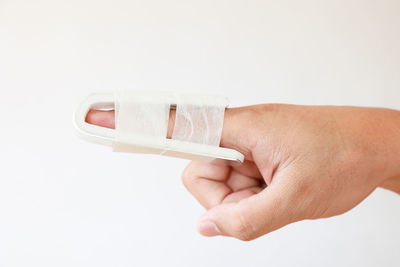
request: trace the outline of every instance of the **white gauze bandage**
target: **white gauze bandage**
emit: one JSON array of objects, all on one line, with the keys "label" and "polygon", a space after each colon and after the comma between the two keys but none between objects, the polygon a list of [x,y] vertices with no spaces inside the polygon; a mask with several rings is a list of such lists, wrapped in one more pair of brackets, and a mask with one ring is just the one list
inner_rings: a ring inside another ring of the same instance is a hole
[{"label": "white gauze bandage", "polygon": [[[228,100],[223,97],[204,95],[157,92],[148,92],[127,91],[116,93],[115,105],[116,119],[115,138],[113,147],[114,151],[123,152],[153,153],[160,154],[183,143],[187,142],[219,147],[223,125],[224,113],[225,109],[228,104]],[[167,139],[167,133],[169,118],[170,108],[176,108],[176,113],[175,122],[172,139]]]},{"label": "white gauze bandage", "polygon": [[176,116],[174,129],[172,139],[192,142],[214,146],[219,146],[221,137],[224,117],[224,112],[227,105],[227,100],[222,99],[214,100],[213,96],[205,95],[192,96],[191,101],[187,101],[187,97],[179,96],[176,97]]},{"label": "white gauze bandage", "polygon": [[169,118],[170,106],[166,99],[166,95],[162,94],[155,94],[143,92],[136,92],[122,91],[115,93],[115,137],[113,150],[119,152],[130,152],[134,148],[140,153],[155,153],[154,149],[149,151],[147,147],[164,147],[166,139]]}]

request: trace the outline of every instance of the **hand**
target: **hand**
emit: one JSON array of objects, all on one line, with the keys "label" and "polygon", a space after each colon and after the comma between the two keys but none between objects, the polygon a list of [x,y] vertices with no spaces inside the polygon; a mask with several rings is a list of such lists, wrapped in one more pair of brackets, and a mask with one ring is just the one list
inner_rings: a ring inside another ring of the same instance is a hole
[{"label": "hand", "polygon": [[[207,236],[223,235],[235,237],[242,240],[251,240],[296,221],[329,217],[341,214],[353,208],[380,185],[400,194],[400,112],[384,109],[344,107],[276,105],[259,105],[226,110],[221,142],[221,146],[235,149],[245,154],[245,162],[238,167],[221,166],[200,162],[191,162],[183,172],[183,182],[187,188],[208,211],[199,219],[198,228],[200,233]],[[86,120],[90,123],[114,128],[114,112],[90,111]],[[169,135],[174,129],[169,129]]]}]

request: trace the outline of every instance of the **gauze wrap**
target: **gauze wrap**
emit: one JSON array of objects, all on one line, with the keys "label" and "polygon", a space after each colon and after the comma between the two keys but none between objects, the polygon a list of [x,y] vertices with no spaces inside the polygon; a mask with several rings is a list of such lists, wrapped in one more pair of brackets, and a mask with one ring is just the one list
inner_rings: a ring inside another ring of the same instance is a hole
[{"label": "gauze wrap", "polygon": [[[123,91],[115,93],[115,113],[116,123],[115,132],[114,151],[122,152],[129,150],[127,146],[135,147],[137,149],[143,148],[142,153],[155,153],[147,148],[152,147],[163,150],[161,154],[171,146],[176,146],[181,141],[196,143],[211,146],[219,146],[222,131],[225,109],[228,104],[228,100],[223,97],[199,94],[186,94],[180,93]],[[170,108],[176,108],[176,114],[174,128],[171,139],[176,141],[171,143],[167,137],[167,133],[169,118]]]}]

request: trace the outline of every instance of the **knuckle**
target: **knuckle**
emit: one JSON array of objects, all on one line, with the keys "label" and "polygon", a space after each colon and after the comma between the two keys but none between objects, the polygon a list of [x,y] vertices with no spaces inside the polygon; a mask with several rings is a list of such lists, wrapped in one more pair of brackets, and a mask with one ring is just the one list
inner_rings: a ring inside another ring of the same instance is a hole
[{"label": "knuckle", "polygon": [[238,212],[238,214],[236,218],[233,223],[233,231],[234,237],[235,237],[243,241],[249,241],[254,239],[255,237],[255,232],[253,227],[251,223],[247,217],[242,214],[243,213]]},{"label": "knuckle", "polygon": [[190,176],[189,177],[190,173],[189,166],[187,166],[183,171],[181,177],[183,183],[186,188],[188,185],[189,178]]},{"label": "knuckle", "polygon": [[195,177],[195,176],[192,170],[192,167],[191,162],[183,171],[181,177],[183,183],[186,188],[188,188],[192,182],[192,181]]}]

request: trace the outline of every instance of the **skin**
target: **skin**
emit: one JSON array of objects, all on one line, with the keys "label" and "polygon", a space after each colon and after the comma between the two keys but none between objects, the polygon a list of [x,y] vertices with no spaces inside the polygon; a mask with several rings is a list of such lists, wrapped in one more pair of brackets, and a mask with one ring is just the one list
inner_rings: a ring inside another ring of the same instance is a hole
[{"label": "skin", "polygon": [[[296,221],[330,217],[341,214],[353,208],[379,186],[400,194],[400,111],[372,108],[320,106],[303,106],[266,104],[262,105],[226,109],[221,142],[221,146],[238,150],[245,155],[245,162],[240,166],[233,167],[193,161],[185,169],[182,176],[184,185],[207,210],[198,223],[198,231],[205,236],[225,235],[247,241],[254,239]],[[87,114],[87,122],[105,127],[114,128],[114,111],[91,111]],[[172,134],[175,115],[171,112],[168,133],[169,138]]]}]

